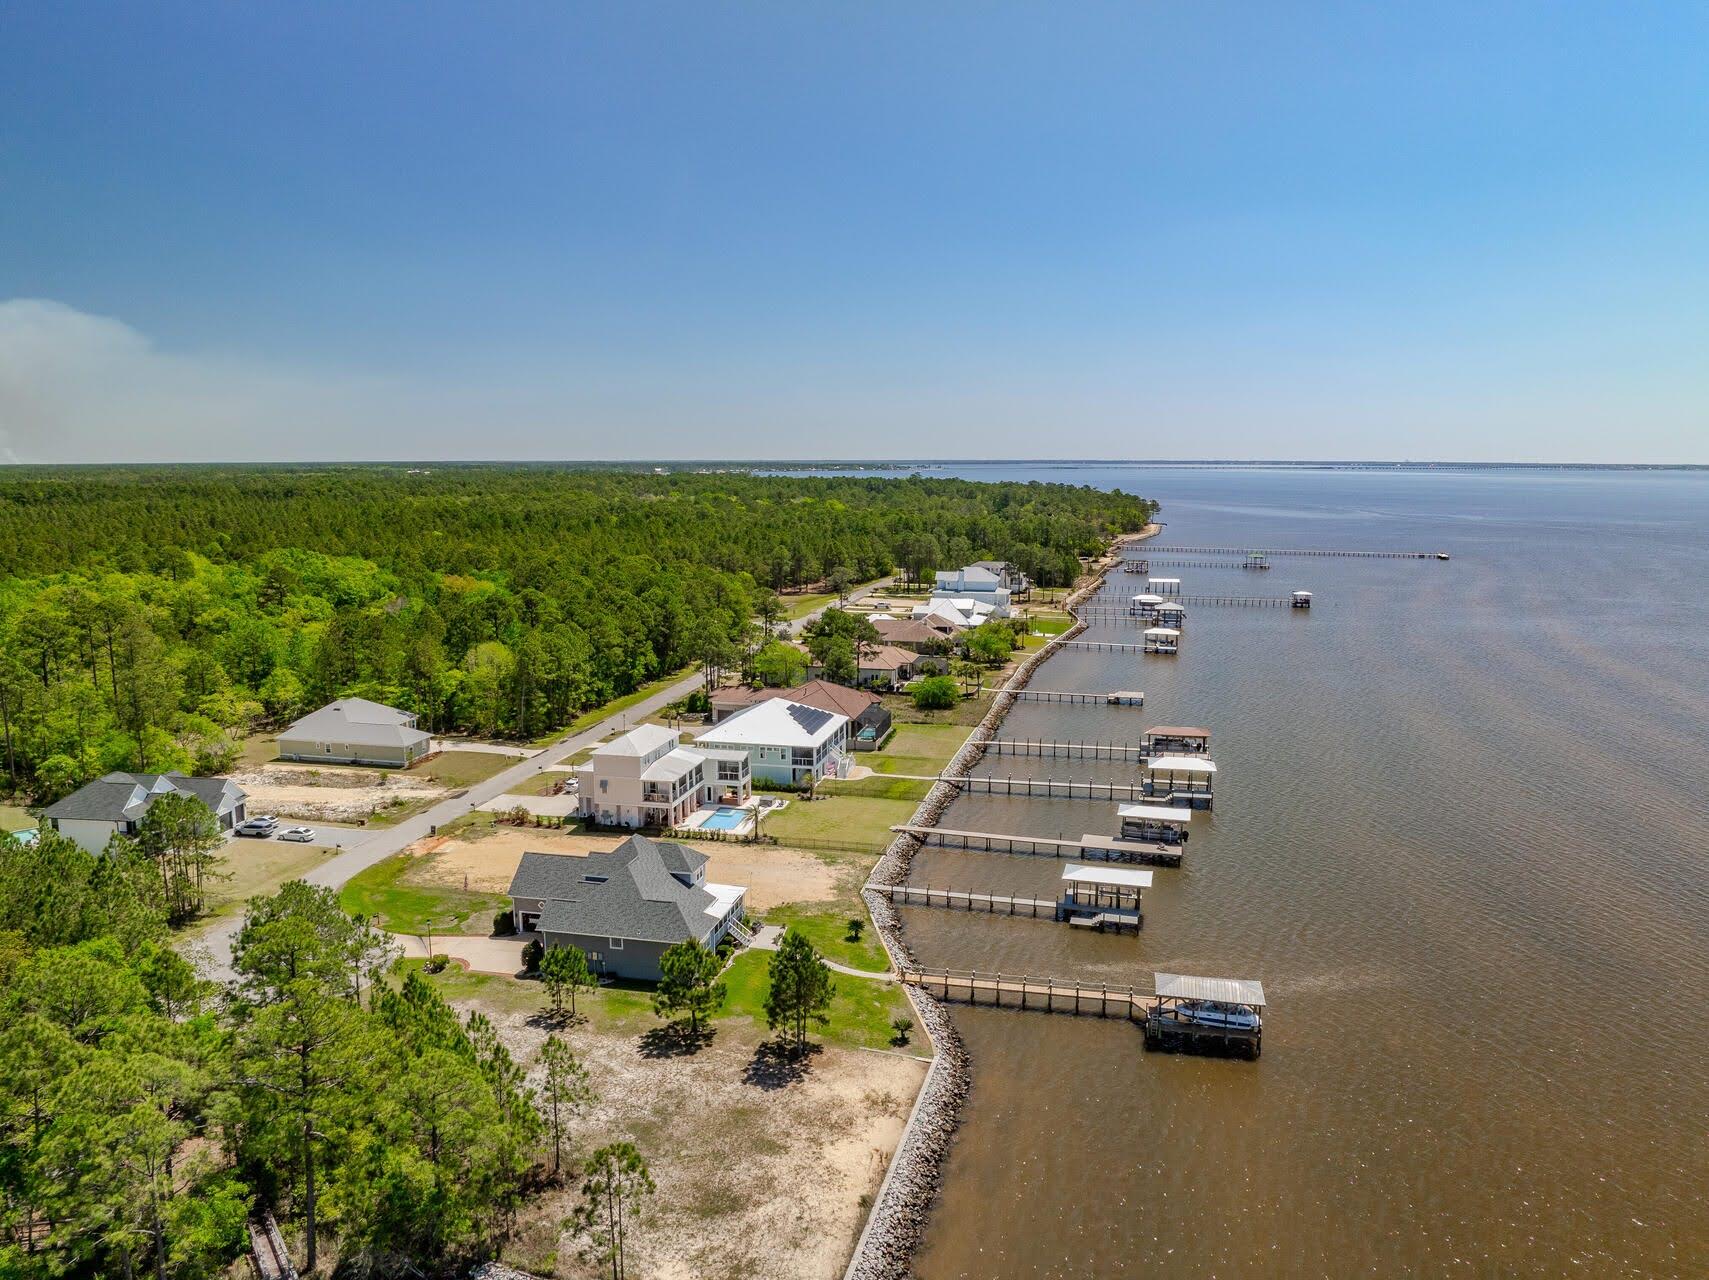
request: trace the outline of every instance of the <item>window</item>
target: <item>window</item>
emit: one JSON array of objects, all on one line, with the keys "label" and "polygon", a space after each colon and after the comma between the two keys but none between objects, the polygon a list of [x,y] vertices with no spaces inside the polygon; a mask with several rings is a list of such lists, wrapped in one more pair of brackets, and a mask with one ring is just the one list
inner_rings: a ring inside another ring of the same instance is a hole
[{"label": "window", "polygon": [[609,780],[605,778],[600,778],[600,790],[602,793],[608,791]]},{"label": "window", "polygon": [[624,946],[624,940],[620,938],[611,938],[608,940],[610,949],[615,950],[621,950]]}]

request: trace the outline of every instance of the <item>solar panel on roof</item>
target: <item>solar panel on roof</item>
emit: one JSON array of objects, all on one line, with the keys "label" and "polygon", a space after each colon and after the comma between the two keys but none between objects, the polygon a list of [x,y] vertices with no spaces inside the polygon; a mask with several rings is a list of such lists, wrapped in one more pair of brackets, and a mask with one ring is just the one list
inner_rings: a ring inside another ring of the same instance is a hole
[{"label": "solar panel on roof", "polygon": [[832,713],[802,704],[791,703],[788,710],[791,716],[807,733],[814,733],[831,719]]}]

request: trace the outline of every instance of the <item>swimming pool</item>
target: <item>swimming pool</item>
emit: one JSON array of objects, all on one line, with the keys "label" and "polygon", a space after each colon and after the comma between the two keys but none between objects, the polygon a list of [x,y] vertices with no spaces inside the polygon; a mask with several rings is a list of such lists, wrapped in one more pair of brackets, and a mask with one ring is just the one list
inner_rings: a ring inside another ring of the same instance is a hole
[{"label": "swimming pool", "polygon": [[742,825],[748,819],[744,809],[722,806],[699,824],[702,830],[732,830]]}]

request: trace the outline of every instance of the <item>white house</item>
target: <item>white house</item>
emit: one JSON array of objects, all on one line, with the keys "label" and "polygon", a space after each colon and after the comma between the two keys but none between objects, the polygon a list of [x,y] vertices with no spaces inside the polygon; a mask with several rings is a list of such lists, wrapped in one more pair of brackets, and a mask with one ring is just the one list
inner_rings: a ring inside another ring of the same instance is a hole
[{"label": "white house", "polygon": [[697,746],[742,751],[748,756],[752,777],[783,785],[804,785],[813,779],[837,776],[845,769],[850,720],[846,715],[773,697],[726,719],[696,737]]},{"label": "white house", "polygon": [[1010,616],[1011,590],[1004,583],[1004,574],[998,570],[975,564],[951,571],[938,571],[935,576],[934,596],[954,598],[969,598],[989,608],[992,617],[1003,618]]},{"label": "white house", "polygon": [[970,597],[933,596],[925,602],[913,605],[910,618],[930,624],[939,620],[961,630],[973,628],[995,616],[991,606]]},{"label": "white house", "polygon": [[417,715],[365,699],[356,697],[340,699],[296,721],[280,733],[277,746],[280,760],[405,767],[433,751],[432,736],[416,727]]},{"label": "white house", "polygon": [[134,835],[148,811],[161,796],[174,793],[200,799],[212,811],[221,830],[228,831],[245,820],[246,793],[228,778],[191,778],[180,773],[144,774],[113,772],[89,783],[46,809],[43,815],[54,829],[92,853],[101,853],[114,834]]},{"label": "white house", "polygon": [[679,825],[701,807],[719,804],[743,805],[752,795],[747,753],[740,751],[722,751],[679,745],[677,732],[661,725],[643,724],[596,747],[586,763],[573,771],[578,787],[578,816],[603,826],[670,828]]}]

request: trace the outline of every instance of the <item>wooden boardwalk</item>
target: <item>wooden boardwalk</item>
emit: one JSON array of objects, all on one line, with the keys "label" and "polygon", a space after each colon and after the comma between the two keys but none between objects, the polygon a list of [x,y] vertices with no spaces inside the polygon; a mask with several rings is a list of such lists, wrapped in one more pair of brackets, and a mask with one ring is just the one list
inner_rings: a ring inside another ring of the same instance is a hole
[{"label": "wooden boardwalk", "polygon": [[1015,916],[1055,918],[1058,909],[1054,902],[1041,899],[904,884],[896,885],[869,883],[864,887],[878,893],[897,905],[933,906]]},{"label": "wooden boardwalk", "polygon": [[967,851],[1089,860],[1125,862],[1170,867],[1181,866],[1185,847],[1150,841],[1130,840],[1088,833],[1076,839],[1022,836],[1005,833],[972,831],[940,827],[900,824],[891,828],[893,832],[914,836],[925,846]]},{"label": "wooden boardwalk", "polygon": [[1144,653],[1144,644],[1122,642],[1094,641],[1076,639],[1058,642],[1059,647],[1087,650]]},{"label": "wooden boardwalk", "polygon": [[984,745],[987,754],[1004,756],[1096,760],[1142,761],[1157,753],[1150,747],[1141,745],[1084,741],[1007,738],[993,738]]},{"label": "wooden boardwalk", "polygon": [[975,776],[953,777],[945,775],[940,781],[953,782],[970,794],[991,794],[1007,796],[1119,801],[1136,801],[1143,798],[1142,784],[1067,780]]},{"label": "wooden boardwalk", "polygon": [[1155,995],[1130,986],[1095,985],[1069,979],[909,966],[899,969],[900,981],[919,987],[946,1001],[1030,1011],[1121,1018],[1140,1023],[1157,1003]]},{"label": "wooden boardwalk", "polygon": [[1144,694],[1139,691],[1091,692],[1093,691],[1049,690],[1024,688],[1013,692],[1015,700],[1084,705],[1097,704],[1115,706],[1143,706]]},{"label": "wooden boardwalk", "polygon": [[1443,553],[1422,551],[1376,550],[1242,548],[1203,546],[1153,546],[1147,549],[1155,556],[1165,556],[1174,554],[1246,556],[1255,553],[1267,556],[1286,556],[1334,558],[1417,559],[1421,560],[1446,558]]}]

